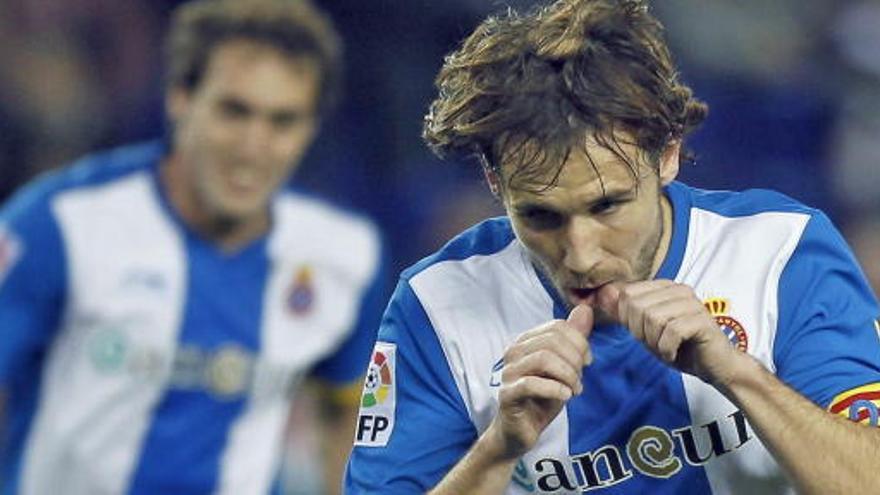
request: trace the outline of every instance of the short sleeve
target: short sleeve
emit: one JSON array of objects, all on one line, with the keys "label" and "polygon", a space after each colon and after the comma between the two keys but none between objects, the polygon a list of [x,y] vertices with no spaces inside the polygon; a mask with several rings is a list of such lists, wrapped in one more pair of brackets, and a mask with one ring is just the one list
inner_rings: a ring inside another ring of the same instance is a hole
[{"label": "short sleeve", "polygon": [[440,343],[425,312],[409,284],[404,279],[398,285],[383,319],[364,389],[356,431],[355,446],[350,459],[345,481],[345,494],[422,494],[437,484],[467,451],[477,438],[477,433],[459,393]]},{"label": "short sleeve", "polygon": [[[778,377],[823,408],[848,416],[848,406],[863,398],[872,401],[874,413],[880,400],[880,357],[880,325],[877,321],[879,305],[846,242],[824,214],[817,213],[808,222],[799,242],[781,276],[778,295],[779,317],[774,356]],[[875,389],[875,393],[867,395],[863,393]]]},{"label": "short sleeve", "polygon": [[384,306],[388,296],[387,269],[388,263],[386,250],[381,249],[371,279],[363,291],[356,320],[348,335],[335,352],[314,367],[312,373],[315,377],[337,386],[349,385],[363,375],[370,352],[375,341]]},{"label": "short sleeve", "polygon": [[36,363],[48,345],[59,323],[64,304],[66,277],[65,255],[60,233],[51,210],[46,187],[38,182],[27,187],[0,210],[0,336],[0,383],[8,385]]}]

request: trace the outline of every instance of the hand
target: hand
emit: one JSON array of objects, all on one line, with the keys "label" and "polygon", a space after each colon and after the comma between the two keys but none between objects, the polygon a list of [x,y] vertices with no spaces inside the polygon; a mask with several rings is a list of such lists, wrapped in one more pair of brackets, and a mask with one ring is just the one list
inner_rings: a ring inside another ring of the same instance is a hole
[{"label": "hand", "polygon": [[581,305],[573,309],[566,321],[554,320],[524,333],[506,350],[499,394],[499,411],[489,428],[490,437],[494,439],[498,455],[504,459],[515,459],[531,449],[541,433],[558,414],[568,399],[582,392],[582,369],[592,361],[587,340],[593,325],[593,312],[589,306]]},{"label": "hand", "polygon": [[597,295],[598,307],[629,329],[632,335],[662,360],[681,371],[696,376],[709,383],[720,384],[727,383],[735,368],[734,363],[744,355],[734,349],[720,330],[718,325],[695,294],[691,287],[668,280],[653,280],[626,284],[614,283],[602,287]]}]

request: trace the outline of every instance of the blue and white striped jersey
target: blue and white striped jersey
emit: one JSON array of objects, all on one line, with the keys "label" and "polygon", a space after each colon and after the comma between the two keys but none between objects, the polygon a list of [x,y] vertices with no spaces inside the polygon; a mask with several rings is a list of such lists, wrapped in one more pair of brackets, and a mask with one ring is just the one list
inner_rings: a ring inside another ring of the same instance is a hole
[{"label": "blue and white striped jersey", "polygon": [[[497,396],[504,351],[521,332],[567,313],[557,296],[542,281],[505,218],[491,219],[463,233],[439,252],[404,272],[384,317],[366,381],[354,448],[346,480],[347,494],[421,494],[449,471],[490,423],[498,410]],[[770,191],[706,192],[674,182],[665,189],[675,211],[671,245],[657,276],[691,285],[731,341],[817,405],[853,419],[876,424],[880,390],[880,330],[877,303],[846,244],[824,215]],[[506,493],[709,494],[784,493],[790,490],[779,469],[741,411],[708,384],[664,365],[619,325],[594,328],[590,340],[594,361],[583,374],[584,393],[571,399],[517,467]]]},{"label": "blue and white striped jersey", "polygon": [[378,232],[371,222],[295,192],[282,191],[272,199],[272,231],[236,253],[226,253],[188,229],[171,209],[158,182],[158,164],[164,155],[164,145],[152,143],[99,154],[27,186],[0,212],[0,379],[8,392],[6,412],[10,423],[3,475],[7,493],[77,495],[182,493],[267,494],[275,478],[293,387],[308,373],[343,386],[362,376],[382,311],[382,248]]}]

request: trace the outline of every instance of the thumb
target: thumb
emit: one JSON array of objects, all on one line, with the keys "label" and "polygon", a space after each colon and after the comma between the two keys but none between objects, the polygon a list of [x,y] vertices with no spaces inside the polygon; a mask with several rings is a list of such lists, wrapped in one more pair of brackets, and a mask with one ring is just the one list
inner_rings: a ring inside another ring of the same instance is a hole
[{"label": "thumb", "polygon": [[571,311],[566,321],[573,326],[586,337],[589,337],[593,327],[594,317],[592,308],[586,304],[579,304]]},{"label": "thumb", "polygon": [[[592,330],[594,321],[594,315],[592,307],[586,304],[579,304],[571,311],[566,321],[584,336],[585,339],[588,339]],[[592,361],[592,353],[588,342],[583,358],[583,365],[588,366]]]}]

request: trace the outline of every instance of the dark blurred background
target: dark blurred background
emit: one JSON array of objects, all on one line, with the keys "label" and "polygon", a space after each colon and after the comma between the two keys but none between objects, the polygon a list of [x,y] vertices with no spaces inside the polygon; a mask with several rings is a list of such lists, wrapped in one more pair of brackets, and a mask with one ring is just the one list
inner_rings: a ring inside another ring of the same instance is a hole
[{"label": "dark blurred background", "polygon": [[[668,28],[668,37],[685,78],[712,109],[705,127],[690,140],[699,162],[683,171],[682,179],[696,186],[732,189],[769,186],[826,211],[844,229],[877,284],[880,267],[880,91],[880,3],[875,0],[743,0],[736,2],[706,2],[699,0],[661,0],[652,6]],[[452,234],[498,209],[481,185],[479,170],[472,164],[442,163],[433,158],[420,141],[421,120],[434,93],[432,82],[444,56],[486,15],[508,7],[527,8],[534,2],[483,0],[317,0],[337,21],[347,46],[347,90],[344,104],[328,123],[295,182],[347,205],[368,211],[386,230],[396,271],[439,247]],[[0,5],[0,62],[4,68],[0,84],[0,199],[41,171],[61,165],[89,151],[161,135],[163,127],[161,39],[171,10],[180,0],[4,0]]]},{"label": "dark blurred background", "polygon": [[[740,0],[736,2],[708,2],[701,0],[657,0],[652,7],[668,28],[668,37],[685,79],[712,108],[706,126],[689,141],[698,156],[697,164],[684,170],[681,179],[697,187],[732,189],[771,187],[828,212],[851,242],[876,288],[880,288],[880,3],[876,0]],[[432,82],[444,56],[488,14],[512,6],[525,9],[533,2],[482,0],[317,0],[336,20],[347,46],[346,102],[329,122],[295,181],[342,204],[365,210],[385,228],[396,272],[439,247],[450,236],[482,218],[501,211],[486,192],[475,164],[442,163],[433,158],[420,141],[421,120],[434,93]],[[28,179],[90,151],[163,135],[161,37],[176,0],[1,0],[0,17],[0,201]],[[314,493],[308,481],[314,460],[305,448],[291,454],[287,467],[293,493]],[[307,435],[300,446],[319,441]]]}]

